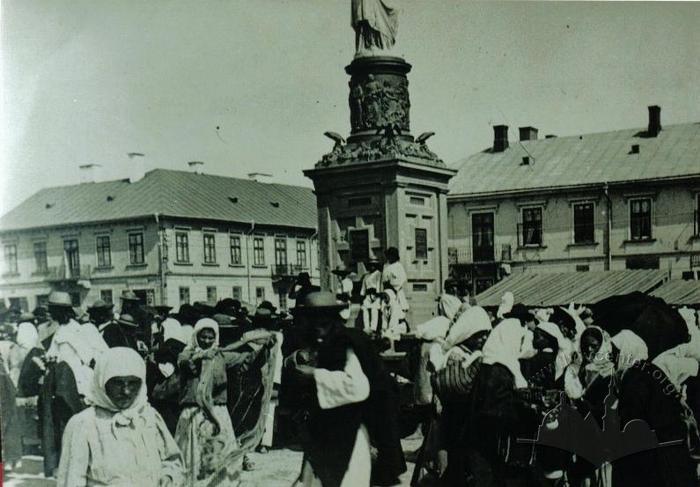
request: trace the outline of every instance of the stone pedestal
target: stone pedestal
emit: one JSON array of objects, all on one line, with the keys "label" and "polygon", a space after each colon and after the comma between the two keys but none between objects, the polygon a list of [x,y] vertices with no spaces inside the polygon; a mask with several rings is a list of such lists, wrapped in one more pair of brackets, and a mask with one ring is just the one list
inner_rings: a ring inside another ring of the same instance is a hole
[{"label": "stone pedestal", "polygon": [[397,247],[409,280],[405,289],[411,308],[408,318],[412,325],[433,317],[436,307],[436,297],[441,293],[443,281],[447,278],[447,183],[456,171],[448,168],[425,144],[426,136],[420,136],[417,140],[410,134],[409,113],[410,106],[407,75],[412,67],[399,57],[376,56],[355,59],[345,70],[351,76],[349,101],[351,116],[351,133],[346,143],[338,141],[331,152],[323,156],[313,169],[306,170],[305,175],[313,180],[317,197],[319,232],[321,283],[324,290],[337,289],[337,278],[330,272],[337,267],[351,268],[361,275],[366,272],[365,263],[373,257],[383,261],[383,251],[388,247]]}]

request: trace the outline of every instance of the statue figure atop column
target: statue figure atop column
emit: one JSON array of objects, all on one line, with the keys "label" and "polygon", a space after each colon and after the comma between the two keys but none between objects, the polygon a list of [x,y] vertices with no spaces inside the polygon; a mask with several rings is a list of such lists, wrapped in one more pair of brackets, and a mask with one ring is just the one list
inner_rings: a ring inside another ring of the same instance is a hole
[{"label": "statue figure atop column", "polygon": [[376,51],[386,51],[392,48],[395,43],[398,27],[398,10],[393,0],[352,0],[352,26],[356,34],[356,57],[368,56],[380,54]]}]

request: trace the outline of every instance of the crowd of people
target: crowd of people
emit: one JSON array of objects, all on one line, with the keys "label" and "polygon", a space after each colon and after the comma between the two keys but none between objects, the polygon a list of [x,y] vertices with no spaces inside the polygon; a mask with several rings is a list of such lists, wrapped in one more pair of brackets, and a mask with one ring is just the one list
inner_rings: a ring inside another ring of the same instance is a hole
[{"label": "crowd of people", "polygon": [[416,399],[434,406],[415,478],[432,478],[432,485],[517,486],[697,486],[700,455],[697,420],[700,415],[700,380],[697,369],[700,358],[700,331],[696,309],[674,309],[662,301],[639,293],[612,297],[589,307],[530,308],[517,303],[512,293],[505,293],[498,309],[486,309],[456,296],[454,283],[448,281],[439,303],[441,315],[416,327],[414,334],[421,339],[419,368],[416,378]]},{"label": "crowd of people", "polygon": [[[52,292],[47,309],[37,308],[32,315],[9,311],[0,330],[0,384],[3,460],[7,469],[18,469],[23,453],[35,452],[43,455],[45,475],[64,487],[100,485],[205,486],[238,486],[242,470],[254,468],[246,454],[255,448],[269,448],[281,429],[289,430],[305,451],[296,486],[341,487],[397,484],[407,467],[401,440],[420,426],[424,441],[417,455],[412,485],[490,486],[697,486],[700,443],[696,418],[700,413],[700,329],[696,309],[673,309],[660,300],[640,294],[618,296],[584,307],[527,308],[506,292],[498,309],[481,307],[471,296],[459,296],[455,282],[448,280],[436,305],[436,317],[421,324],[407,322],[406,275],[396,249],[387,249],[385,263],[366,261],[362,277],[337,268],[338,292],[321,291],[303,274],[289,292],[296,305],[289,316],[264,301],[250,312],[237,300],[182,305],[176,314],[169,307],[145,307],[130,290],[123,293],[118,314],[111,305],[97,300],[83,313],[73,307],[68,293]],[[405,349],[407,367],[394,368],[386,358],[399,355]],[[407,410],[424,412],[416,423],[407,420]],[[354,304],[356,320],[349,319]]]}]

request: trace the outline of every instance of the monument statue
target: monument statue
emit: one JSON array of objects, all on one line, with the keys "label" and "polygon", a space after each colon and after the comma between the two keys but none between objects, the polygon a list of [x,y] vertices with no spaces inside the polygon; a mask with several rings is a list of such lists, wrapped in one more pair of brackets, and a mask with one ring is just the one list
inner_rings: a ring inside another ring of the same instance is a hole
[{"label": "monument statue", "polygon": [[394,45],[398,28],[398,10],[395,5],[395,0],[352,0],[352,26],[356,34],[356,57],[373,55],[378,51],[388,50]]}]

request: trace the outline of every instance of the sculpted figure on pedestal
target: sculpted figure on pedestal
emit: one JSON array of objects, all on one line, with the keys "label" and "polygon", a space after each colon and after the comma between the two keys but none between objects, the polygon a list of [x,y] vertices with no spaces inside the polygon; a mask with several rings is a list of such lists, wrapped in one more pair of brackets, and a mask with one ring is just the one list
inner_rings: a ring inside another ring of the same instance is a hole
[{"label": "sculpted figure on pedestal", "polygon": [[356,57],[372,55],[379,51],[390,49],[394,45],[398,28],[398,13],[395,0],[352,0],[352,26],[356,34]]}]

